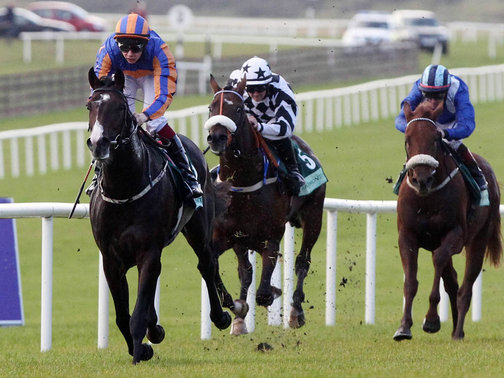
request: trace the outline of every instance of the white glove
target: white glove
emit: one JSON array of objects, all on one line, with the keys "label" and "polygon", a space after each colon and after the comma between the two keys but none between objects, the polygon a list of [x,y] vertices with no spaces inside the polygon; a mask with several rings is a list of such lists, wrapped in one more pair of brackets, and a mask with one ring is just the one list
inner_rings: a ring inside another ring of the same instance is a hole
[{"label": "white glove", "polygon": [[135,113],[137,112],[133,113],[133,114],[136,120],[138,125],[142,125],[143,124],[148,120],[148,116],[143,113]]}]

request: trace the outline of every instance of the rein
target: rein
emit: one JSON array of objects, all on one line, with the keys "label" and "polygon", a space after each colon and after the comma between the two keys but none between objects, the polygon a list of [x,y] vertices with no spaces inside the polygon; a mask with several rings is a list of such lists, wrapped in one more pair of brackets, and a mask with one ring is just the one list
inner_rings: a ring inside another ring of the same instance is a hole
[{"label": "rein", "polygon": [[[414,168],[419,165],[427,165],[434,168],[434,173],[439,164],[438,160],[432,156],[427,154],[418,154],[413,156],[406,162],[405,169],[407,171]],[[430,189],[430,192],[435,192],[445,187],[455,176],[459,172],[459,168],[457,165],[445,178],[440,184]],[[432,119],[423,117],[418,117],[420,118],[415,118],[409,121],[406,126],[407,127],[412,123],[418,121],[426,121],[431,123],[437,128],[437,124]],[[408,176],[406,180],[408,186],[412,189],[418,192],[418,190],[410,181]],[[453,158],[450,152],[450,156]]]},{"label": "rein", "polygon": [[[121,91],[117,89],[113,88],[105,87],[94,89],[93,93],[98,92],[113,92],[120,95],[122,99],[125,104],[124,119],[126,120],[130,119],[130,125],[132,126],[130,134],[126,136],[122,136],[124,128],[124,123],[120,133],[117,137],[109,143],[116,149],[122,144],[129,144],[134,133],[136,133],[138,129],[138,125],[129,108],[126,95]],[[125,122],[126,125],[129,122]]]},{"label": "rein", "polygon": [[[139,127],[128,106],[127,98],[123,92],[115,88],[103,87],[94,90],[94,92],[113,92],[120,95],[125,104],[124,118],[125,122],[124,122],[120,132],[114,140],[109,143],[114,146],[115,150],[121,145],[125,145],[131,143],[133,135],[138,132]],[[153,181],[152,179],[148,163],[148,183],[143,190],[131,197],[124,199],[115,199],[105,195],[102,185],[102,177],[98,181],[98,185],[102,199],[106,202],[120,205],[133,202],[143,197],[158,183],[159,183],[166,173],[168,167],[169,161],[167,158],[164,165],[155,179]],[[128,136],[122,136],[126,124],[132,125],[128,130],[132,129]],[[149,152],[147,149],[147,157],[149,156]]]},{"label": "rein", "polygon": [[[248,186],[231,186],[229,191],[240,193],[248,193],[256,191],[266,185],[272,184],[278,181],[278,177],[273,177],[267,178],[266,176],[268,168],[268,159],[272,162],[275,167],[278,168],[278,163],[261,134],[249,124],[254,138],[255,147],[263,152],[264,165],[263,179],[252,185]],[[211,117],[209,119],[205,124],[205,129],[209,129],[214,125],[218,123],[222,124],[227,129],[227,147],[231,146],[233,136],[237,129],[236,123],[223,114],[224,93],[230,93],[238,96],[243,103],[244,99],[241,94],[233,90],[222,89],[214,94],[214,99],[220,95],[219,104],[219,114]],[[245,121],[245,117],[242,117],[238,124],[243,125]],[[217,182],[222,182],[218,174],[217,176]],[[236,157],[242,154],[238,154],[235,154]]]}]

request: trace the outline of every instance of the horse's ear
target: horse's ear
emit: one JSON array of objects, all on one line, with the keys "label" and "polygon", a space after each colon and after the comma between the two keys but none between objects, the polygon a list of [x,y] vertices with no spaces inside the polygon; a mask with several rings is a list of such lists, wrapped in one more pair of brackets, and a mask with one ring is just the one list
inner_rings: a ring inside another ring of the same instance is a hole
[{"label": "horse's ear", "polygon": [[245,76],[244,75],[239,83],[238,82],[237,88],[237,92],[241,94],[239,95],[243,95],[246,85],[247,81]]},{"label": "horse's ear", "polygon": [[88,72],[88,80],[90,85],[92,89],[95,89],[101,86],[101,82],[100,81],[95,74],[94,69],[92,66]]},{"label": "horse's ear", "polygon": [[114,87],[122,92],[124,88],[125,79],[123,71],[119,69],[115,72],[114,77]]},{"label": "horse's ear", "polygon": [[405,102],[403,106],[403,110],[405,115],[406,120],[410,120],[412,118],[413,114],[410,104],[407,102]]},{"label": "horse's ear", "polygon": [[210,74],[210,85],[214,93],[215,93],[221,90],[221,87],[220,87],[212,74]]}]

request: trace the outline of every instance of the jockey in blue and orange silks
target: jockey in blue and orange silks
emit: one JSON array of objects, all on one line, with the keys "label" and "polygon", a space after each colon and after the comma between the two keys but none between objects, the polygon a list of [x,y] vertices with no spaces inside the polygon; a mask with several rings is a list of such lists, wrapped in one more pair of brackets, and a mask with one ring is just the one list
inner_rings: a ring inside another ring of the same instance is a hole
[{"label": "jockey in blue and orange silks", "polygon": [[395,121],[395,128],[404,133],[407,125],[403,108],[405,103],[409,104],[413,111],[420,102],[427,101],[433,103],[434,108],[440,102],[444,102],[443,111],[435,121],[439,131],[444,139],[468,169],[479,187],[481,195],[480,206],[489,206],[489,200],[486,179],[469,149],[462,143],[462,139],[469,137],[475,129],[475,113],[469,97],[469,91],[465,82],[459,77],[452,74],[443,65],[428,65],[421,76],[414,84],[410,92],[401,104],[401,110]]},{"label": "jockey in blue and orange silks", "polygon": [[[185,150],[178,136],[169,125],[164,114],[171,103],[176,90],[177,82],[177,73],[175,60],[168,46],[155,31],[150,28],[146,20],[137,14],[130,14],[121,18],[118,22],[114,33],[109,36],[98,50],[94,69],[96,76],[100,78],[113,75],[119,69],[123,71],[125,78],[124,93],[128,101],[129,107],[139,125],[146,123],[146,129],[152,134],[167,142],[165,146],[171,157],[182,172],[185,180],[191,190],[193,197],[198,197],[202,195],[202,190],[195,176],[190,167]],[[145,105],[141,113],[135,112],[135,100],[137,91],[141,88],[144,94],[143,101]]]}]

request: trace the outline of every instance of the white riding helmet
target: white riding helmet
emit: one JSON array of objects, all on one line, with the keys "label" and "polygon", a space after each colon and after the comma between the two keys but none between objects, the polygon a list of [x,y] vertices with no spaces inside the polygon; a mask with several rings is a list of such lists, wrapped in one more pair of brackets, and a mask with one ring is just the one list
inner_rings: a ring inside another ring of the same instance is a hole
[{"label": "white riding helmet", "polygon": [[242,72],[240,69],[236,69],[232,71],[228,79],[227,84],[228,85],[234,87],[236,87],[238,84],[242,79]]},{"label": "white riding helmet", "polygon": [[241,69],[243,74],[245,74],[247,81],[247,85],[257,85],[266,84],[272,81],[272,73],[269,65],[267,61],[254,55],[254,57],[248,60],[243,64]]}]

